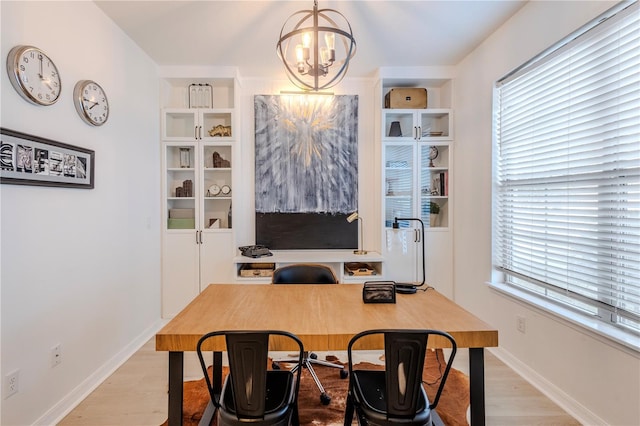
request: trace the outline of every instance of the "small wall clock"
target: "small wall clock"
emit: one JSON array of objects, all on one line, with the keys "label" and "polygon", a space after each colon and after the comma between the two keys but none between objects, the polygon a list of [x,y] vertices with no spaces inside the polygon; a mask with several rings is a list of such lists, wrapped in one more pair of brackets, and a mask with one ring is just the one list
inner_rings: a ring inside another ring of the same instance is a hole
[{"label": "small wall clock", "polygon": [[87,123],[94,126],[101,126],[106,122],[109,116],[109,105],[107,97],[102,87],[94,81],[90,80],[80,80],[75,84],[73,96],[75,108],[81,118]]},{"label": "small wall clock", "polygon": [[33,46],[19,45],[12,48],[7,57],[6,66],[10,82],[16,91],[27,101],[36,105],[48,106],[54,104],[59,98],[61,91],[61,79],[57,68],[54,62],[40,49]]}]

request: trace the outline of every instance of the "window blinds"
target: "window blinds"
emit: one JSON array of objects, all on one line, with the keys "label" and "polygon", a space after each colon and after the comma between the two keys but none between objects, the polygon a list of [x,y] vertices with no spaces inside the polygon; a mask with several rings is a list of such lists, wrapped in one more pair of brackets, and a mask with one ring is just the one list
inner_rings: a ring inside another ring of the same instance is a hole
[{"label": "window blinds", "polygon": [[494,261],[498,269],[504,272],[505,282],[533,292],[636,332],[640,330],[640,14],[637,1],[594,25],[560,47],[538,57],[497,83],[495,95],[496,178],[496,236],[494,240]]}]

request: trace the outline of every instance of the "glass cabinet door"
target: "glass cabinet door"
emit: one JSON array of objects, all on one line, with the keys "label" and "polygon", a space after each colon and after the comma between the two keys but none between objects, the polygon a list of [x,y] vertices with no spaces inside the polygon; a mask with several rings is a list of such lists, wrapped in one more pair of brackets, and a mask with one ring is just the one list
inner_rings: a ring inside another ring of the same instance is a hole
[{"label": "glass cabinet door", "polygon": [[398,138],[398,140],[416,140],[416,133],[415,112],[412,110],[385,110],[383,114],[384,119],[383,120],[383,138]]},{"label": "glass cabinet door", "polygon": [[451,119],[450,121],[451,110],[445,109],[431,109],[417,112],[418,115],[417,124],[419,131],[418,139],[423,141],[427,139],[432,140],[448,140],[451,136]]},{"label": "glass cabinet door", "polygon": [[168,144],[165,148],[165,193],[167,210],[166,215],[167,220],[165,225],[167,229],[171,230],[188,229],[196,229],[196,196],[198,189],[195,184],[197,182],[196,177],[196,169],[195,164],[198,159],[195,145],[185,144]]},{"label": "glass cabinet door", "polygon": [[[414,160],[415,156],[414,153],[415,143],[394,145],[388,143],[385,147],[385,185],[384,189],[385,215],[385,227],[391,227],[395,217],[413,217],[414,205]],[[402,226],[406,227],[409,224],[403,223]]]},{"label": "glass cabinet door", "polygon": [[419,214],[426,227],[448,227],[446,213],[448,209],[449,173],[448,161],[449,155],[449,149],[447,145],[430,145],[422,142],[419,147],[420,159],[420,171],[419,175],[420,189],[420,207]]},{"label": "glass cabinet door", "polygon": [[213,144],[204,142],[202,146],[203,153],[202,158],[202,209],[201,216],[203,219],[202,227],[205,232],[209,230],[232,229],[232,193],[233,189],[232,174],[232,145],[223,143]]}]

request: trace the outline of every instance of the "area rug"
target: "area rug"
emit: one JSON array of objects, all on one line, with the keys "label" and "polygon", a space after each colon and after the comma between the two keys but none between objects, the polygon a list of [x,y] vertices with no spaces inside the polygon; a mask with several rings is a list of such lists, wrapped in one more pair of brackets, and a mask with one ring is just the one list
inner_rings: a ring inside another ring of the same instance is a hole
[{"label": "area rug", "polygon": [[[318,390],[311,376],[306,369],[302,371],[299,395],[299,413],[301,426],[326,426],[343,425],[345,402],[348,386],[348,379],[340,379],[339,370],[318,366],[315,370],[326,391],[333,398],[328,406],[321,404]],[[466,415],[469,404],[469,379],[464,373],[452,368],[449,375],[436,410],[445,424],[449,426],[457,426],[468,425]],[[201,418],[204,411],[209,401],[209,396],[204,379],[184,382],[183,426],[196,426]],[[442,351],[427,351],[423,380],[429,398],[434,398],[445,363]],[[373,368],[383,369],[382,365],[368,364]],[[338,363],[335,358],[328,360]],[[364,366],[364,362],[356,366]],[[167,426],[166,422],[161,426]]]}]

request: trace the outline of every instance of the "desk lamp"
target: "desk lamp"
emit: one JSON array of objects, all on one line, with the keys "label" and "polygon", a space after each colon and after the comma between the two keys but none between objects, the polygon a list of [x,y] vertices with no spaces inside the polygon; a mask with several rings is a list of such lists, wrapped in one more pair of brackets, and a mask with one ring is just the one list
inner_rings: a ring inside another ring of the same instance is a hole
[{"label": "desk lamp", "polygon": [[346,218],[347,222],[351,223],[355,220],[358,220],[360,224],[360,234],[359,245],[358,250],[354,250],[353,254],[359,255],[363,255],[367,254],[367,251],[363,250],[363,236],[362,219],[359,215],[358,212],[354,212]]},{"label": "desk lamp", "polygon": [[413,283],[396,283],[395,287],[397,293],[406,294],[412,294],[416,293],[418,287],[422,287],[425,283],[425,245],[424,238],[425,240],[424,224],[422,220],[418,218],[400,218],[396,217],[392,225],[392,229],[399,229],[399,221],[416,221],[420,222],[421,228],[421,235],[422,251],[421,255],[422,263],[422,279],[421,284],[417,285]]}]

